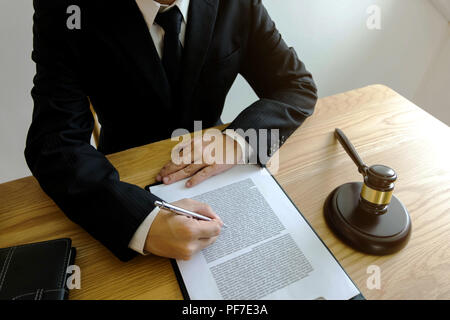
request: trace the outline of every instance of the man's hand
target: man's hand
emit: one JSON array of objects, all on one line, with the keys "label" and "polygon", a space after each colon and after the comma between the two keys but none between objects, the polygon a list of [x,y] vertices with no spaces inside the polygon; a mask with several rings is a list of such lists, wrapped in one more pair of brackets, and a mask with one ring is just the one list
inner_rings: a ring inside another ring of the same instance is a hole
[{"label": "man's hand", "polygon": [[238,163],[241,163],[243,157],[241,148],[237,142],[223,133],[218,133],[211,141],[206,141],[202,138],[193,139],[190,144],[181,147],[175,151],[179,153],[183,163],[177,164],[172,161],[165,165],[157,176],[156,180],[165,184],[170,184],[186,178],[193,177],[186,182],[186,187],[192,187],[213,176],[228,170]]},{"label": "man's hand", "polygon": [[206,204],[189,199],[185,199],[173,203],[173,205],[195,212],[213,219],[212,221],[203,221],[179,215],[163,210],[160,211],[153,222],[147,237],[144,250],[159,256],[184,260],[188,260],[195,254],[213,243],[217,238],[220,233],[223,223],[219,216]]}]

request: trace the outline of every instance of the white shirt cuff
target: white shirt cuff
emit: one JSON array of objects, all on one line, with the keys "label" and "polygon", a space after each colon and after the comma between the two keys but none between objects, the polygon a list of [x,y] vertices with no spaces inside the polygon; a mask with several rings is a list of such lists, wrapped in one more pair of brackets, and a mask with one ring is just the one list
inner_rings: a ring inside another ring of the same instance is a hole
[{"label": "white shirt cuff", "polygon": [[252,154],[253,154],[253,149],[247,142],[244,138],[235,131],[230,129],[226,129],[223,134],[225,134],[237,142],[240,147],[243,157],[243,159],[244,163],[248,163],[249,159],[250,159]]},{"label": "white shirt cuff", "polygon": [[131,240],[128,247],[133,250],[143,255],[147,255],[148,253],[144,251],[144,249],[148,233],[149,233],[151,226],[160,209],[159,207],[155,207],[153,211],[148,215],[138,228]]}]

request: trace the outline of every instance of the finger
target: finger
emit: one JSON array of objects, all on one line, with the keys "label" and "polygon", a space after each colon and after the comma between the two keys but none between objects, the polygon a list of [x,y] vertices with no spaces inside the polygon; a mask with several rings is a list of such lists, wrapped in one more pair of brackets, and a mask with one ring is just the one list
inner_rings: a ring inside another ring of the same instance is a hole
[{"label": "finger", "polygon": [[178,165],[172,162],[167,163],[160,171],[157,177],[157,181],[162,181],[164,177],[166,177],[169,175],[182,169],[189,165],[189,163],[187,163],[184,161],[182,161],[182,163]]},{"label": "finger", "polygon": [[211,245],[217,240],[218,236],[215,237],[208,238],[204,238],[200,239],[198,241],[199,252],[200,251]]},{"label": "finger", "polygon": [[173,183],[184,179],[190,177],[200,170],[206,166],[205,164],[192,164],[182,168],[182,169],[162,178],[162,181],[166,184],[171,184]]},{"label": "finger", "polygon": [[219,236],[222,227],[221,223],[217,220],[213,220],[211,221],[198,221],[197,225],[194,231],[194,238],[197,239],[206,239]]},{"label": "finger", "polygon": [[197,185],[209,178],[213,176],[223,172],[231,168],[234,165],[225,165],[227,164],[220,165],[216,164],[214,165],[205,167],[204,169],[198,172],[190,179],[186,182],[186,187],[192,187]]},{"label": "finger", "polygon": [[179,258],[183,260],[189,260],[199,252],[215,242],[217,239],[217,235],[216,237],[200,239],[196,240],[193,241],[186,246],[183,251],[184,252]]},{"label": "finger", "polygon": [[220,233],[222,228],[223,223],[220,221],[215,219],[210,221],[205,221],[201,220],[191,219],[187,217],[178,215],[179,216],[173,216],[172,219],[177,222],[174,224],[176,227],[175,231],[178,236],[188,241],[196,241],[200,239],[208,239],[213,237],[217,237]]},{"label": "finger", "polygon": [[157,181],[161,181],[167,176],[184,168],[190,164],[195,162],[198,160],[197,158],[201,159],[201,151],[195,152],[193,141],[192,145],[179,151],[180,155],[180,163],[178,164],[174,163],[174,161],[171,161],[164,166],[160,171],[157,177]]}]

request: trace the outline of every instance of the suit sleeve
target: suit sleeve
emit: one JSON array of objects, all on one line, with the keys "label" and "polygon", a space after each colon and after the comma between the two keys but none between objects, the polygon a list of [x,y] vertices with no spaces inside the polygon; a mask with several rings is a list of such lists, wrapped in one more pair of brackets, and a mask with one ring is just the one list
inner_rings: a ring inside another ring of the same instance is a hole
[{"label": "suit sleeve", "polygon": [[[264,162],[259,156],[261,151],[266,152],[269,156],[277,150],[276,145],[280,146],[304,121],[308,116],[312,115],[317,99],[317,90],[311,75],[306,69],[304,63],[299,60],[294,49],[287,46],[260,0],[252,0],[249,18],[250,28],[246,53],[241,68],[241,73],[254,90],[260,99],[247,108],[230,124],[229,129],[241,129],[245,131],[249,129],[279,129],[278,141],[272,141],[271,134],[267,135],[267,142],[261,140],[259,136],[256,145],[246,138],[254,150],[258,150],[258,162]],[[260,150],[259,146],[266,146],[266,150]]]},{"label": "suit sleeve", "polygon": [[117,171],[107,159],[90,144],[94,121],[89,108],[89,102],[80,80],[80,66],[76,46],[76,39],[66,27],[67,7],[63,5],[65,1],[34,0],[35,11],[33,31],[34,39],[32,57],[37,66],[32,95],[34,106],[32,121],[27,138],[25,153],[27,164],[43,189],[72,221],[80,225],[124,262],[130,259],[137,254],[127,247],[138,227],[153,209],[153,204],[158,198],[137,186],[121,182]]}]

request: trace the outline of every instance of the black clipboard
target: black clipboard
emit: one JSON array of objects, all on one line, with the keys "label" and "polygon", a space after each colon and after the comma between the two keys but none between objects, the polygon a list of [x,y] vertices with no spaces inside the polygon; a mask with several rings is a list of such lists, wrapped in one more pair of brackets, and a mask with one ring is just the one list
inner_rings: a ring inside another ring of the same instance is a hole
[{"label": "black clipboard", "polygon": [[[274,177],[267,168],[263,166],[285,195],[305,221],[327,250],[343,271],[360,293],[349,300],[366,300],[358,287],[339,262],[314,229],[309,222],[303,215],[299,209],[289,196]],[[175,259],[170,259],[174,272],[182,293],[184,300],[191,300],[185,284],[178,266]],[[147,186],[145,188],[149,193],[151,187],[156,186],[163,183],[158,182]]]}]

